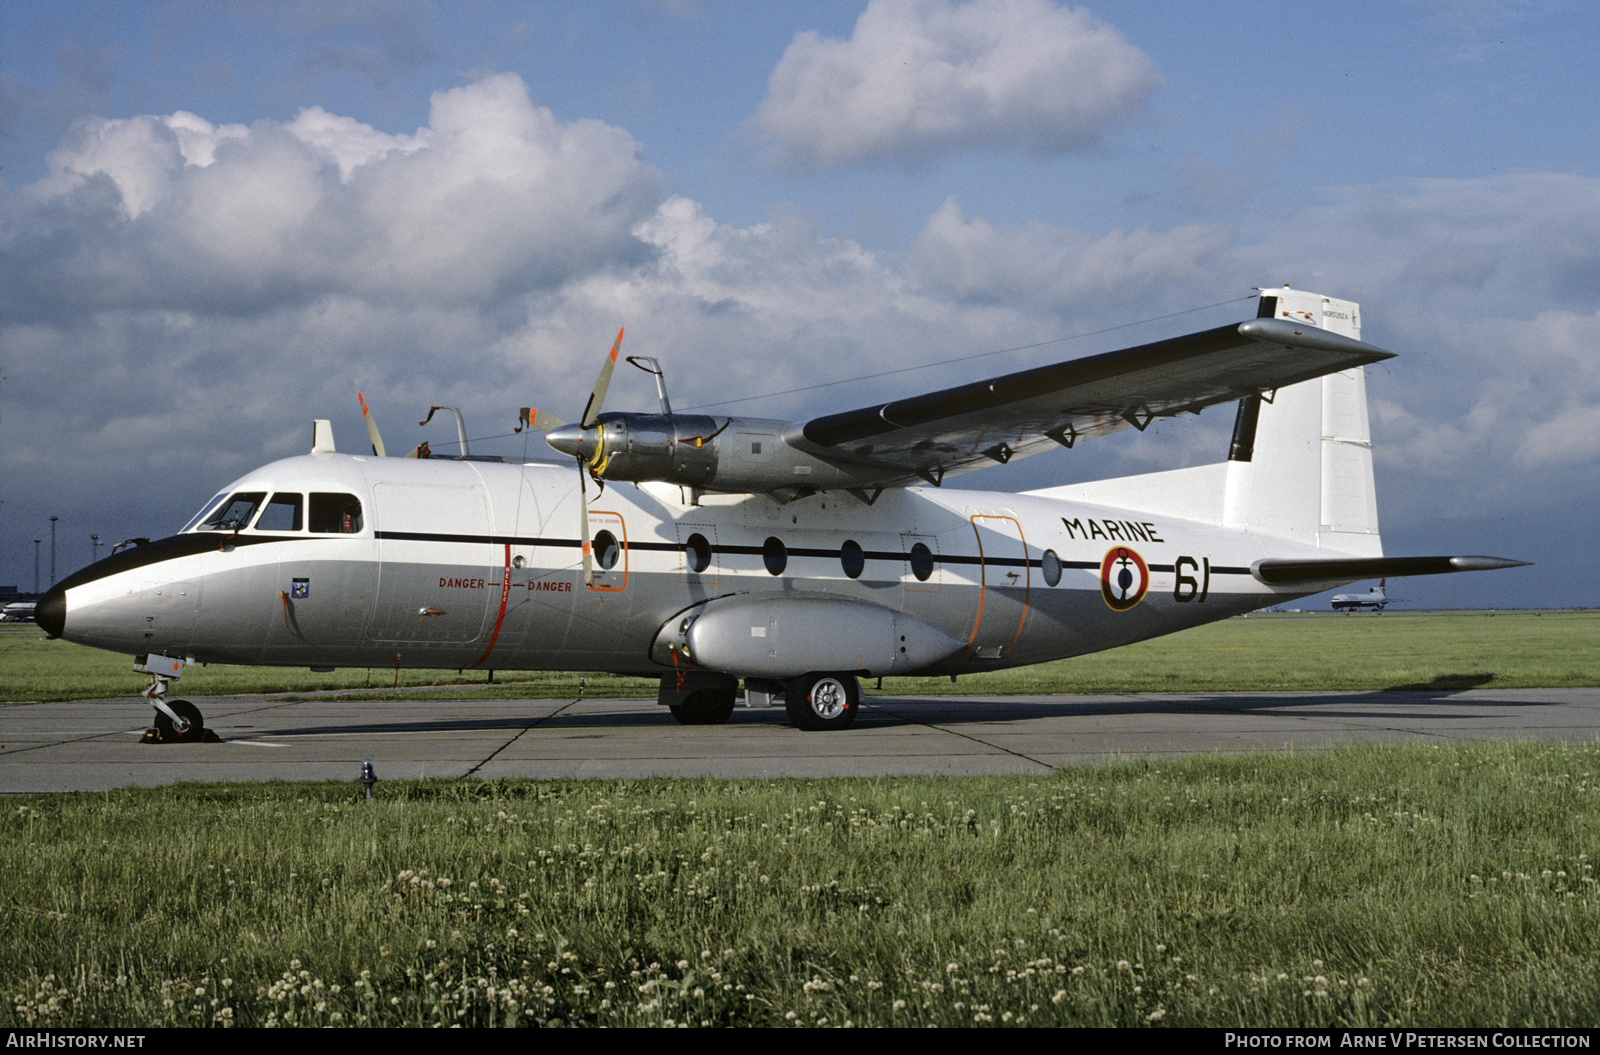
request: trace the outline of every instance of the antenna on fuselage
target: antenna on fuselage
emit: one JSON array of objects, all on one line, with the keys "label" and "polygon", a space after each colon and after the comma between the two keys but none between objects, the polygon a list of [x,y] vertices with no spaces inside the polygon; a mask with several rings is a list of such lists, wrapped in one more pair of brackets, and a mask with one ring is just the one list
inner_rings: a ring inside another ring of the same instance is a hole
[{"label": "antenna on fuselage", "polygon": [[431,406],[427,416],[423,421],[419,423],[419,427],[426,426],[437,410],[448,410],[454,415],[457,429],[461,457],[465,458],[469,456],[470,452],[465,432],[463,418],[458,408],[451,407]]},{"label": "antenna on fuselage", "polygon": [[313,428],[313,439],[311,453],[336,453],[336,449],[330,419],[314,419]]}]

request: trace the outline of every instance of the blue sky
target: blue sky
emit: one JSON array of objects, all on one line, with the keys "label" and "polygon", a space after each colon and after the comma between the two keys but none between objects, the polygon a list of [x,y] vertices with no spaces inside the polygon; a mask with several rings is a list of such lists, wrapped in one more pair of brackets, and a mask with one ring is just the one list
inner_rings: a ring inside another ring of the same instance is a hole
[{"label": "blue sky", "polygon": [[[438,437],[411,427],[429,403],[461,404],[482,450],[520,456],[523,440],[504,437],[519,405],[579,406],[609,337],[625,322],[630,351],[662,359],[677,406],[750,396],[1074,335],[1091,335],[1029,352],[741,404],[743,412],[800,417],[1250,316],[1251,287],[1286,283],[1362,303],[1368,340],[1402,354],[1369,378],[1386,549],[1394,553],[1485,552],[1539,562],[1520,571],[1410,581],[1398,592],[1423,604],[1600,604],[1590,511],[1600,493],[1600,137],[1592,56],[1600,19],[1589,4],[1547,2],[1096,4],[1080,9],[1037,0],[909,0],[791,5],[633,0],[594,4],[342,2],[0,3],[0,582],[32,586],[33,540],[58,522],[58,575],[85,562],[88,538],[167,534],[218,488],[259,463],[304,450],[310,417],[330,417],[345,450],[362,446],[355,388],[374,404],[392,448]],[[1011,489],[1216,460],[1226,441],[1227,414],[1161,426],[971,477],[971,485]],[[653,401],[646,378],[619,379],[610,406]]]}]

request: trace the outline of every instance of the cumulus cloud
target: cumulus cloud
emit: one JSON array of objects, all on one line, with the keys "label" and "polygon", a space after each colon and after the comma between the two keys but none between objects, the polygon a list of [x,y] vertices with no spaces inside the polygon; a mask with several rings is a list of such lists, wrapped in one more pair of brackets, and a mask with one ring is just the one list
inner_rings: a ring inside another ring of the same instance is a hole
[{"label": "cumulus cloud", "polygon": [[259,307],[340,293],[453,303],[494,301],[526,288],[558,286],[570,272],[637,260],[645,248],[631,233],[659,200],[658,180],[625,130],[595,121],[563,122],[531,100],[520,78],[496,75],[433,97],[429,125],[412,135],[390,135],[312,107],[292,121],[216,127],[191,114],[80,122],[51,158],[51,176],[21,191],[1,236],[10,244],[3,307],[21,317],[70,306],[86,309],[143,303],[186,309]]},{"label": "cumulus cloud", "polygon": [[810,169],[857,163],[916,161],[946,151],[1010,146],[1048,155],[1091,148],[1113,129],[1138,117],[1159,81],[1153,62],[1113,28],[1085,11],[1064,9],[1046,0],[872,0],[848,40],[829,39],[810,31],[797,34],[769,78],[769,93],[753,119],[753,126],[771,142],[773,160],[791,168]]}]

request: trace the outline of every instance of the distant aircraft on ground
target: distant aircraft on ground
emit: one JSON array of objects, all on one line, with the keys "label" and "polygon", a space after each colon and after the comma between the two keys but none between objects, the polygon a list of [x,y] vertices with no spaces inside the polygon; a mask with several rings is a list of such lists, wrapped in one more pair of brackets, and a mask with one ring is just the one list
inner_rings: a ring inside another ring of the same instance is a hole
[{"label": "distant aircraft on ground", "polygon": [[1382,612],[1388,604],[1404,599],[1390,598],[1386,595],[1386,579],[1382,579],[1377,587],[1370,588],[1366,594],[1338,594],[1333,597],[1331,603],[1333,610],[1349,612],[1370,609]]},{"label": "distant aircraft on ground", "polygon": [[[328,421],[315,422],[311,454],[266,465],[219,492],[177,535],[124,549],[64,579],[39,602],[37,620],[51,635],[139,657],[159,739],[199,740],[204,722],[192,702],[165,698],[170,683],[191,662],[333,667],[600,670],[659,678],[658,699],[684,724],[726,722],[742,688],[750,706],[781,699],[801,730],[845,729],[858,714],[860,678],[977,673],[1105,650],[1369,578],[1506,568],[1523,562],[1490,557],[1384,556],[1378,531],[1363,367],[1393,354],[1361,342],[1357,305],[1288,288],[1262,291],[1254,320],[801,422],[673,413],[655,359],[629,359],[657,376],[660,413],[600,413],[622,338],[620,332],[576,425],[532,407],[521,416],[577,467],[476,458],[386,458],[370,415],[373,455],[336,453]],[[1229,402],[1238,404],[1229,455],[1216,464],[1012,494],[946,489],[948,477]]]},{"label": "distant aircraft on ground", "polygon": [[5,605],[0,614],[0,621],[7,622],[24,622],[33,620],[36,606],[36,602],[13,602]]}]

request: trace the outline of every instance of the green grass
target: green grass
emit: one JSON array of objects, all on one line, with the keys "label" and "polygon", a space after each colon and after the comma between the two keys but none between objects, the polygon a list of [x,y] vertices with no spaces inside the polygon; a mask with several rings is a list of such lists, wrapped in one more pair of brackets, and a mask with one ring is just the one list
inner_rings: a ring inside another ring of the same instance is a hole
[{"label": "green grass", "polygon": [[[1261,615],[1232,619],[1102,653],[1020,669],[964,677],[954,686],[947,679],[903,678],[886,681],[882,692],[889,695],[1232,691],[1349,690],[1567,687],[1600,685],[1600,610],[1503,612]],[[130,697],[144,686],[127,657],[46,639],[36,627],[22,626],[0,632],[0,702]],[[347,669],[324,675],[301,669],[215,666],[190,668],[180,684],[183,696],[336,690],[378,698],[397,681],[393,669]],[[577,673],[497,671],[491,686],[482,672],[407,670],[397,672],[401,687],[468,685],[427,694],[441,698],[556,698],[578,696]],[[657,691],[654,680],[588,673],[584,696],[649,697]]]},{"label": "green grass", "polygon": [[0,1023],[8,1027],[318,1024],[824,1025],[1559,1026],[1600,1022],[1600,908],[1591,854],[1600,831],[1600,746],[1495,745],[1364,747],[1301,756],[1242,756],[1064,770],[1046,777],[721,781],[380,783],[370,806],[353,784],[197,786],[9,799],[0,822]]}]

